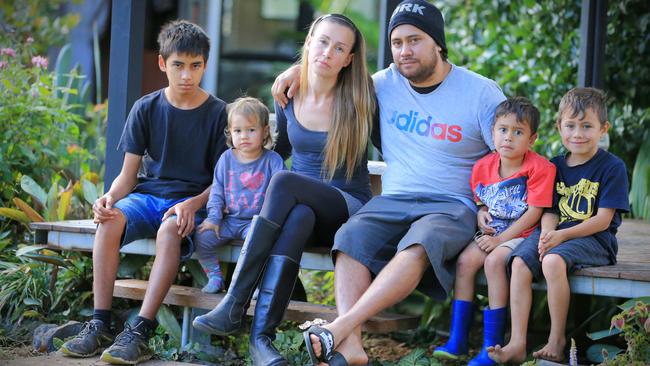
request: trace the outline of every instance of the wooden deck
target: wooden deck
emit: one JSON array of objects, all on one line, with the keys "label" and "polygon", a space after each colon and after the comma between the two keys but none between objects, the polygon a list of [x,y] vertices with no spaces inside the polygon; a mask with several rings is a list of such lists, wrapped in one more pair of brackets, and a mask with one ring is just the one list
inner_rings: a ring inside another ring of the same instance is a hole
[{"label": "wooden deck", "polygon": [[[635,220],[624,220],[617,235],[619,243],[618,263],[612,266],[594,267],[581,270],[573,274],[570,279],[572,292],[576,293],[629,298],[644,296],[650,296],[650,222]],[[36,232],[36,243],[45,245],[50,248],[80,251],[91,251],[96,225],[90,220],[35,223],[30,225]],[[306,269],[327,270],[332,270],[333,266],[328,250],[323,248],[311,248],[302,256],[301,267]],[[123,247],[121,252],[148,255],[155,255],[155,243],[153,239],[135,241]],[[220,248],[218,255],[222,261],[236,263],[241,248],[240,244],[235,244]],[[535,289],[545,289],[545,282],[533,284]],[[479,283],[485,284],[485,277],[478,278]]]}]

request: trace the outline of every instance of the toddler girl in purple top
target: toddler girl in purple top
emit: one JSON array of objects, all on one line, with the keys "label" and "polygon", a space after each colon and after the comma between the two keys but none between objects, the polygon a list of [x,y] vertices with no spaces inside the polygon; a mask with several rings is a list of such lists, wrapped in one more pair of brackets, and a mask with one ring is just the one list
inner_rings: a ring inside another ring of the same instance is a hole
[{"label": "toddler girl in purple top", "polygon": [[274,141],[269,124],[269,111],[265,105],[255,98],[246,97],[238,99],[228,106],[228,125],[226,130],[227,142],[230,149],[222,154],[215,168],[213,181],[207,206],[208,216],[199,226],[195,235],[196,250],[199,261],[209,279],[202,291],[208,293],[215,293],[224,289],[224,283],[215,249],[233,239],[245,239],[253,216],[260,212],[267,187],[272,175],[284,169],[283,159],[276,152],[268,150],[272,147]]}]

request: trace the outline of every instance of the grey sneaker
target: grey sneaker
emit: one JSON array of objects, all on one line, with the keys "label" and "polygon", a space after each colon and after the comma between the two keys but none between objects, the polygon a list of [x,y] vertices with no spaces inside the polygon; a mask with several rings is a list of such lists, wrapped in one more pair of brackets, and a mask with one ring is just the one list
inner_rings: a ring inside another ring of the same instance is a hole
[{"label": "grey sneaker", "polygon": [[124,329],[116,338],[114,343],[102,353],[100,360],[111,364],[128,365],[134,365],[149,359],[153,356],[153,352],[148,348],[148,341],[150,336],[149,332],[145,331],[140,324],[133,326],[126,322]]},{"label": "grey sneaker", "polygon": [[66,342],[61,346],[60,351],[64,356],[79,357],[90,357],[95,355],[108,346],[113,343],[114,337],[109,328],[100,320],[93,319],[87,322],[85,322],[80,332],[72,339]]}]

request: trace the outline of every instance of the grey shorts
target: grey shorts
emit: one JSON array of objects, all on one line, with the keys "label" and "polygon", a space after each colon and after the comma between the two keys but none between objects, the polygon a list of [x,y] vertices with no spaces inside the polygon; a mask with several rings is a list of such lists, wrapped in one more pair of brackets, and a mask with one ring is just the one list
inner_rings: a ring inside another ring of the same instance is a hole
[{"label": "grey shorts", "polygon": [[335,188],[340,192],[342,196],[346,203],[348,210],[348,215],[351,216],[357,212],[363,205],[361,201],[350,194],[338,188],[334,187]]},{"label": "grey shorts", "polygon": [[[615,264],[615,258],[611,258],[610,252],[593,236],[587,236],[566,241],[548,251],[547,254],[557,254],[564,260],[567,266],[568,274],[582,268]],[[540,236],[540,229],[538,228],[509,254],[506,259],[507,271],[510,276],[511,273],[512,263],[515,257],[520,257],[525,263],[530,270],[535,280],[543,279],[542,265],[539,257],[538,248],[538,244]]]},{"label": "grey shorts", "polygon": [[416,244],[422,245],[432,266],[427,271],[423,277],[418,288],[434,298],[443,299],[447,297],[453,286],[455,263],[456,257],[471,240],[476,229],[476,213],[462,202],[440,196],[421,198],[402,196],[375,196],[365,205],[337,231],[332,251],[334,258],[337,251],[344,252],[368,268],[376,276],[396,253]]}]

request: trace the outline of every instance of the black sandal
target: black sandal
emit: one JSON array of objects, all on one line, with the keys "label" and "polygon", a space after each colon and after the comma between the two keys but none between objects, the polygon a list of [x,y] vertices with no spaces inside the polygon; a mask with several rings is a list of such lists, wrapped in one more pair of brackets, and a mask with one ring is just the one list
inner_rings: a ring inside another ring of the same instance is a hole
[{"label": "black sandal", "polygon": [[335,351],[327,361],[328,365],[331,366],[347,366],[349,365],[347,361],[343,355],[339,352]]},{"label": "black sandal", "polygon": [[[327,362],[333,356],[334,350],[334,341],[332,333],[328,330],[319,326],[314,325],[302,333],[306,347],[313,365],[317,365],[321,362]],[[321,356],[316,356],[311,342],[310,335],[312,334],[318,337],[321,344]]]}]

